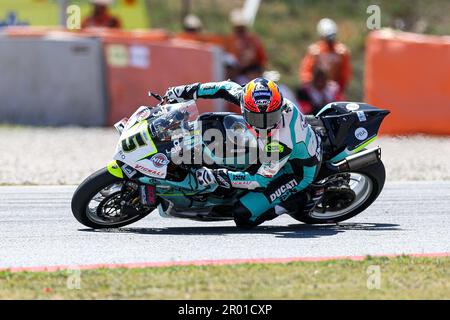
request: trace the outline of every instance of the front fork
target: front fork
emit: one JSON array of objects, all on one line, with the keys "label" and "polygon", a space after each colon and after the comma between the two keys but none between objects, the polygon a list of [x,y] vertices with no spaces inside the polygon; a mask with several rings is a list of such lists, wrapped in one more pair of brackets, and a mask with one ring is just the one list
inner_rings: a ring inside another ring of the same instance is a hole
[{"label": "front fork", "polygon": [[[156,189],[155,189],[154,185],[144,184],[140,181],[136,181],[138,185],[139,201],[142,206],[152,207],[157,205]],[[118,178],[123,179],[131,179],[133,175],[137,173],[134,169],[125,165],[121,168],[115,159],[107,164],[107,169],[110,174]]]}]

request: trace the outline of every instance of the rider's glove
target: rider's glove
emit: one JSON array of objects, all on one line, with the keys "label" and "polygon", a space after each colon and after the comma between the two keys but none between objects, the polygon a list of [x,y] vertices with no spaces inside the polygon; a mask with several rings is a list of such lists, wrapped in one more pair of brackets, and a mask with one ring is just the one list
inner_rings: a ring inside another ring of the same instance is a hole
[{"label": "rider's glove", "polygon": [[213,171],[215,179],[218,185],[224,188],[231,188],[231,180],[228,175],[228,170],[224,169],[215,169]]},{"label": "rider's glove", "polygon": [[200,185],[205,187],[208,186],[215,184],[217,184],[213,171],[213,170],[204,167],[202,168],[197,170],[196,173],[196,178],[199,184]]},{"label": "rider's glove", "polygon": [[194,83],[196,84],[187,85],[172,87],[168,88],[164,96],[169,102],[183,102],[187,100],[195,100],[197,97],[197,91],[200,84],[198,83]]},{"label": "rider's glove", "polygon": [[231,188],[231,181],[228,175],[228,171],[225,169],[220,169],[212,170],[208,168],[204,167],[196,171],[196,176],[198,183],[202,186],[208,186],[216,184],[217,185],[224,188]]}]

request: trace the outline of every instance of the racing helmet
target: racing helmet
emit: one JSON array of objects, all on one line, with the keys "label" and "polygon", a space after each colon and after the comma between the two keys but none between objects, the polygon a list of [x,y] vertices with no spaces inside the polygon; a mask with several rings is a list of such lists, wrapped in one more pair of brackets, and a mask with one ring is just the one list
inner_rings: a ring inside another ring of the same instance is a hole
[{"label": "racing helmet", "polygon": [[247,124],[255,130],[270,130],[275,128],[280,123],[282,116],[283,97],[277,84],[273,81],[262,78],[257,78],[246,84],[241,100],[241,106],[244,118]]}]

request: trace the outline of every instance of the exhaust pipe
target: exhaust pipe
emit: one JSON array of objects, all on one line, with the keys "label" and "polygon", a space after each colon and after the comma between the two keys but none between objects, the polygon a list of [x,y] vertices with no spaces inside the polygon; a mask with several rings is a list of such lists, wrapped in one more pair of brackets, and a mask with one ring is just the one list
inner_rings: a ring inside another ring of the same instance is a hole
[{"label": "exhaust pipe", "polygon": [[327,165],[329,169],[337,173],[348,172],[354,171],[374,164],[380,161],[381,157],[381,148],[377,147],[372,149],[366,150],[347,157],[341,161],[337,163],[328,163]]}]

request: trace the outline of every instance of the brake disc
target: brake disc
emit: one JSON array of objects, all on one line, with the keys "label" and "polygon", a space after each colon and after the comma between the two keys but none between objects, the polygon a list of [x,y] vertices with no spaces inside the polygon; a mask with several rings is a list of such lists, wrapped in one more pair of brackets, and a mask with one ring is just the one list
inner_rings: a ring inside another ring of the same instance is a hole
[{"label": "brake disc", "polygon": [[326,189],[322,201],[322,212],[329,211],[336,211],[341,210],[346,207],[350,205],[354,200],[356,196],[355,192],[347,185],[343,185],[338,187],[334,186],[330,187]]}]

